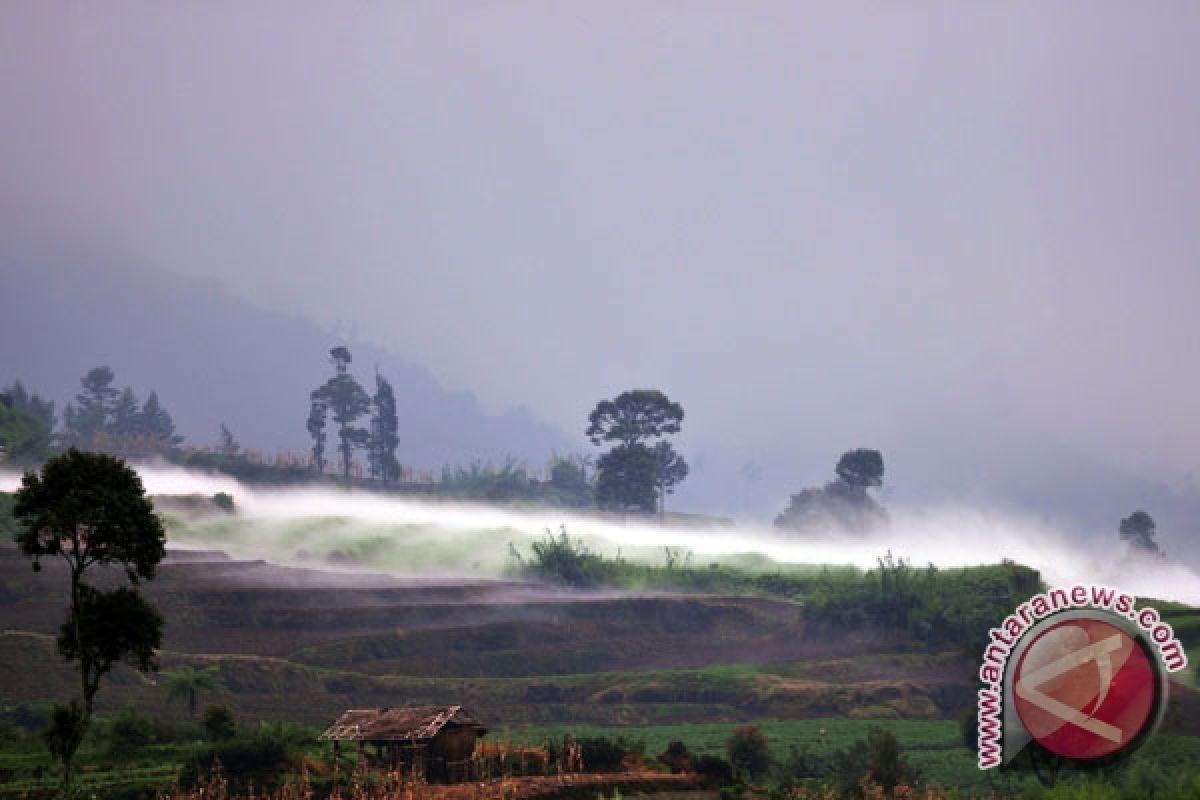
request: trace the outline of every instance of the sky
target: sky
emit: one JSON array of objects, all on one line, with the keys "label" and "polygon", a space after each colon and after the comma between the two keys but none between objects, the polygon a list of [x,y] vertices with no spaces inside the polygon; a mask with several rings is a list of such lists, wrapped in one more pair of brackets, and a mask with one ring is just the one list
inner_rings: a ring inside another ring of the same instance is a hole
[{"label": "sky", "polygon": [[840,451],[867,444],[914,466],[956,448],[1019,464],[1022,442],[1045,439],[1182,491],[1200,485],[1200,320],[1193,309],[1200,294],[1200,4],[724,2],[595,3],[9,3],[0,8],[0,212],[9,225],[54,240],[82,241],[180,275],[213,278],[234,295],[385,347],[430,370],[448,389],[468,389],[494,414],[518,406],[576,436],[595,401],[631,387],[659,387],[685,406],[683,452],[715,450],[795,469],[797,484],[827,474]]}]

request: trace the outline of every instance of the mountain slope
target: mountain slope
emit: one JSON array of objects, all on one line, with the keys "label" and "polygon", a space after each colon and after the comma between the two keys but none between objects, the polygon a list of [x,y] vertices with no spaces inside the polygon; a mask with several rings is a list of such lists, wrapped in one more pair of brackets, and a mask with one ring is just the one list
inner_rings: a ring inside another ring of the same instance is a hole
[{"label": "mountain slope", "polygon": [[[266,311],[232,297],[214,282],[189,279],[160,271],[92,261],[78,255],[54,258],[33,247],[24,256],[10,243],[0,255],[0,293],[5,311],[0,317],[0,386],[16,380],[63,406],[78,390],[80,376],[94,365],[107,364],[115,370],[118,386],[132,385],[142,399],[153,388],[174,417],[180,432],[198,445],[216,443],[220,423],[228,424],[243,446],[271,451],[281,447],[301,451],[311,446],[305,427],[309,391],[332,374],[327,358],[330,347],[345,343],[310,321]],[[356,377],[371,391],[375,367],[393,383],[399,409],[401,463],[434,470],[444,464],[480,459],[501,461],[509,456],[541,466],[553,448],[565,452],[573,445],[568,438],[520,409],[498,417],[484,414],[471,393],[445,391],[426,369],[413,365],[385,347],[350,341]]]}]

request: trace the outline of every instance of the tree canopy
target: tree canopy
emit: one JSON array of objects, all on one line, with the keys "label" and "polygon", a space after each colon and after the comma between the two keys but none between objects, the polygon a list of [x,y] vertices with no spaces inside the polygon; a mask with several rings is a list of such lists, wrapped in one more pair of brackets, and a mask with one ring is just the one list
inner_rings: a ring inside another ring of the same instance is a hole
[{"label": "tree canopy", "polygon": [[1121,520],[1119,527],[1119,534],[1121,539],[1129,544],[1135,551],[1152,554],[1157,554],[1161,551],[1155,539],[1156,533],[1156,523],[1148,513],[1140,509],[1135,511],[1128,517]]},{"label": "tree canopy", "polygon": [[636,389],[624,392],[612,400],[601,400],[589,416],[589,425],[585,433],[596,446],[604,442],[617,442],[629,446],[651,439],[679,432],[684,413],[680,404],[672,402],[660,390]]}]

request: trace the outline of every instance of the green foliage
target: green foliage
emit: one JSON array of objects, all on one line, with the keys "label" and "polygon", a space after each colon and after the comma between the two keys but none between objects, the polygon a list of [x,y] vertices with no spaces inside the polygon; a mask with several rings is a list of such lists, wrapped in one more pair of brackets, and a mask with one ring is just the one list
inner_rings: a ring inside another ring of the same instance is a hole
[{"label": "green foliage", "polygon": [[696,773],[704,778],[712,785],[720,787],[731,786],[735,781],[734,767],[726,759],[710,754],[701,754],[694,759],[694,766]]},{"label": "green foliage", "polygon": [[242,736],[210,745],[186,761],[179,775],[180,786],[185,789],[192,789],[211,774],[218,760],[233,792],[245,792],[252,786],[257,790],[272,790],[278,787],[286,764],[295,750],[290,748],[288,743],[268,732],[260,731],[251,737]]},{"label": "green foliage", "polygon": [[212,498],[215,505],[223,511],[231,513],[235,511],[235,504],[234,499],[230,494],[223,492],[217,492]]},{"label": "green foliage", "polygon": [[585,769],[590,772],[609,772],[619,770],[626,756],[645,754],[645,741],[631,739],[624,736],[617,736],[613,738],[601,737],[583,737],[576,740],[581,749]]},{"label": "green foliage", "polygon": [[882,788],[889,798],[898,784],[915,785],[918,777],[917,772],[907,761],[894,734],[890,730],[873,728],[868,733],[865,739],[860,739],[848,748],[834,752],[829,762],[830,777],[840,796],[848,798],[864,798],[863,786],[864,780]]},{"label": "green foliage", "polygon": [[597,460],[596,502],[598,507],[604,509],[625,512],[652,513],[657,507],[658,461],[654,449],[640,443],[617,445]]},{"label": "green foliage", "polygon": [[592,552],[579,540],[570,537],[563,525],[557,537],[547,528],[544,538],[531,543],[532,555],[527,562],[514,548],[513,553],[525,575],[536,579],[578,588],[586,588],[611,584],[622,562],[607,560]]},{"label": "green foliage", "polygon": [[108,725],[107,748],[109,758],[119,762],[128,762],[143,749],[157,741],[157,727],[153,719],[142,714],[132,707],[127,707]]},{"label": "green foliage", "polygon": [[673,774],[694,771],[693,757],[684,743],[678,740],[673,740],[668,745],[666,750],[657,756],[658,761],[669,768]]},{"label": "green foliage", "polygon": [[880,451],[860,448],[843,454],[840,458],[835,468],[835,472],[840,481],[849,486],[856,487],[863,489],[882,486],[882,480],[884,472],[884,463]]},{"label": "green foliage", "polygon": [[11,387],[0,392],[0,446],[3,450],[5,460],[11,463],[20,465],[36,463],[46,457],[51,439],[51,430],[42,417],[28,407],[28,400],[24,406],[14,395],[14,389]]},{"label": "green foliage", "polygon": [[550,486],[557,493],[562,505],[576,508],[590,506],[594,500],[594,490],[585,465],[581,458],[564,458],[554,455],[551,460],[550,473]]},{"label": "green foliage", "polygon": [[232,739],[237,735],[236,721],[230,709],[222,705],[214,705],[206,708],[203,714],[202,721],[206,739],[211,742],[220,742]]},{"label": "green foliage", "polygon": [[15,498],[13,494],[4,492],[0,492],[0,539],[7,541],[13,541],[19,530],[19,526],[13,514],[13,509],[15,502]]},{"label": "green foliage", "polygon": [[218,667],[214,666],[198,669],[190,665],[184,664],[172,672],[164,673],[167,688],[168,700],[183,700],[187,704],[189,715],[194,716],[197,708],[198,696],[201,691],[214,691],[220,686],[220,682],[216,675]]},{"label": "green foliage", "polygon": [[666,564],[657,566],[599,555],[568,534],[564,525],[556,537],[548,529],[543,538],[532,544],[529,557],[513,549],[517,574],[527,578],[581,588],[604,586],[699,592],[709,594],[768,596],[800,602],[813,637],[835,628],[875,628],[894,638],[911,641],[930,648],[954,646],[975,654],[986,644],[987,631],[1021,602],[1040,590],[1039,572],[1013,563],[955,569],[917,568],[889,553],[879,560],[877,568],[866,573],[854,568],[776,567],[771,571],[743,569],[715,564],[704,567],[692,566],[690,552],[667,550]]},{"label": "green foliage", "polygon": [[71,570],[74,584],[91,565],[119,564],[124,567],[131,582],[153,578],[157,565],[165,555],[165,533],[137,474],[119,459],[101,454],[84,453],[73,449],[46,462],[41,473],[26,473],[17,494],[13,514],[23,529],[15,539],[23,553],[33,559],[35,572],[41,559],[48,556],[65,558]]},{"label": "green foliage", "polygon": [[368,451],[369,474],[372,479],[388,483],[400,480],[400,465],[395,455],[399,442],[396,403],[392,386],[387,380],[377,373],[376,378],[376,392],[372,399],[373,414],[371,422]]},{"label": "green foliage", "polygon": [[750,725],[737,727],[725,746],[730,762],[737,771],[756,781],[765,775],[771,764],[771,757],[767,739],[758,727]]},{"label": "green foliage", "polygon": [[476,461],[467,466],[445,467],[441,475],[440,492],[448,496],[497,502],[519,499],[530,499],[536,496],[537,490],[532,484],[524,467],[518,464],[515,459],[510,458],[501,466]]},{"label": "green foliage", "polygon": [[77,700],[71,700],[68,704],[55,706],[51,715],[50,723],[43,733],[44,739],[48,750],[53,757],[64,765],[64,785],[69,785],[71,773],[70,767],[76,753],[82,743],[87,728],[88,720],[84,710]]}]

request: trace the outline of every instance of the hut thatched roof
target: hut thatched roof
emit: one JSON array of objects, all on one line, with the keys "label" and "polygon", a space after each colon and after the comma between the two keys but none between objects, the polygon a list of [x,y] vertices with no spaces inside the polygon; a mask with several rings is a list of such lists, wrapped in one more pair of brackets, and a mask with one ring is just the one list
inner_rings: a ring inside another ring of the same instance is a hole
[{"label": "hut thatched roof", "polygon": [[383,741],[407,741],[415,743],[431,740],[445,727],[472,728],[480,735],[485,734],[487,729],[460,706],[438,706],[434,707],[391,708],[348,710],[321,735],[320,739],[333,740]]}]

